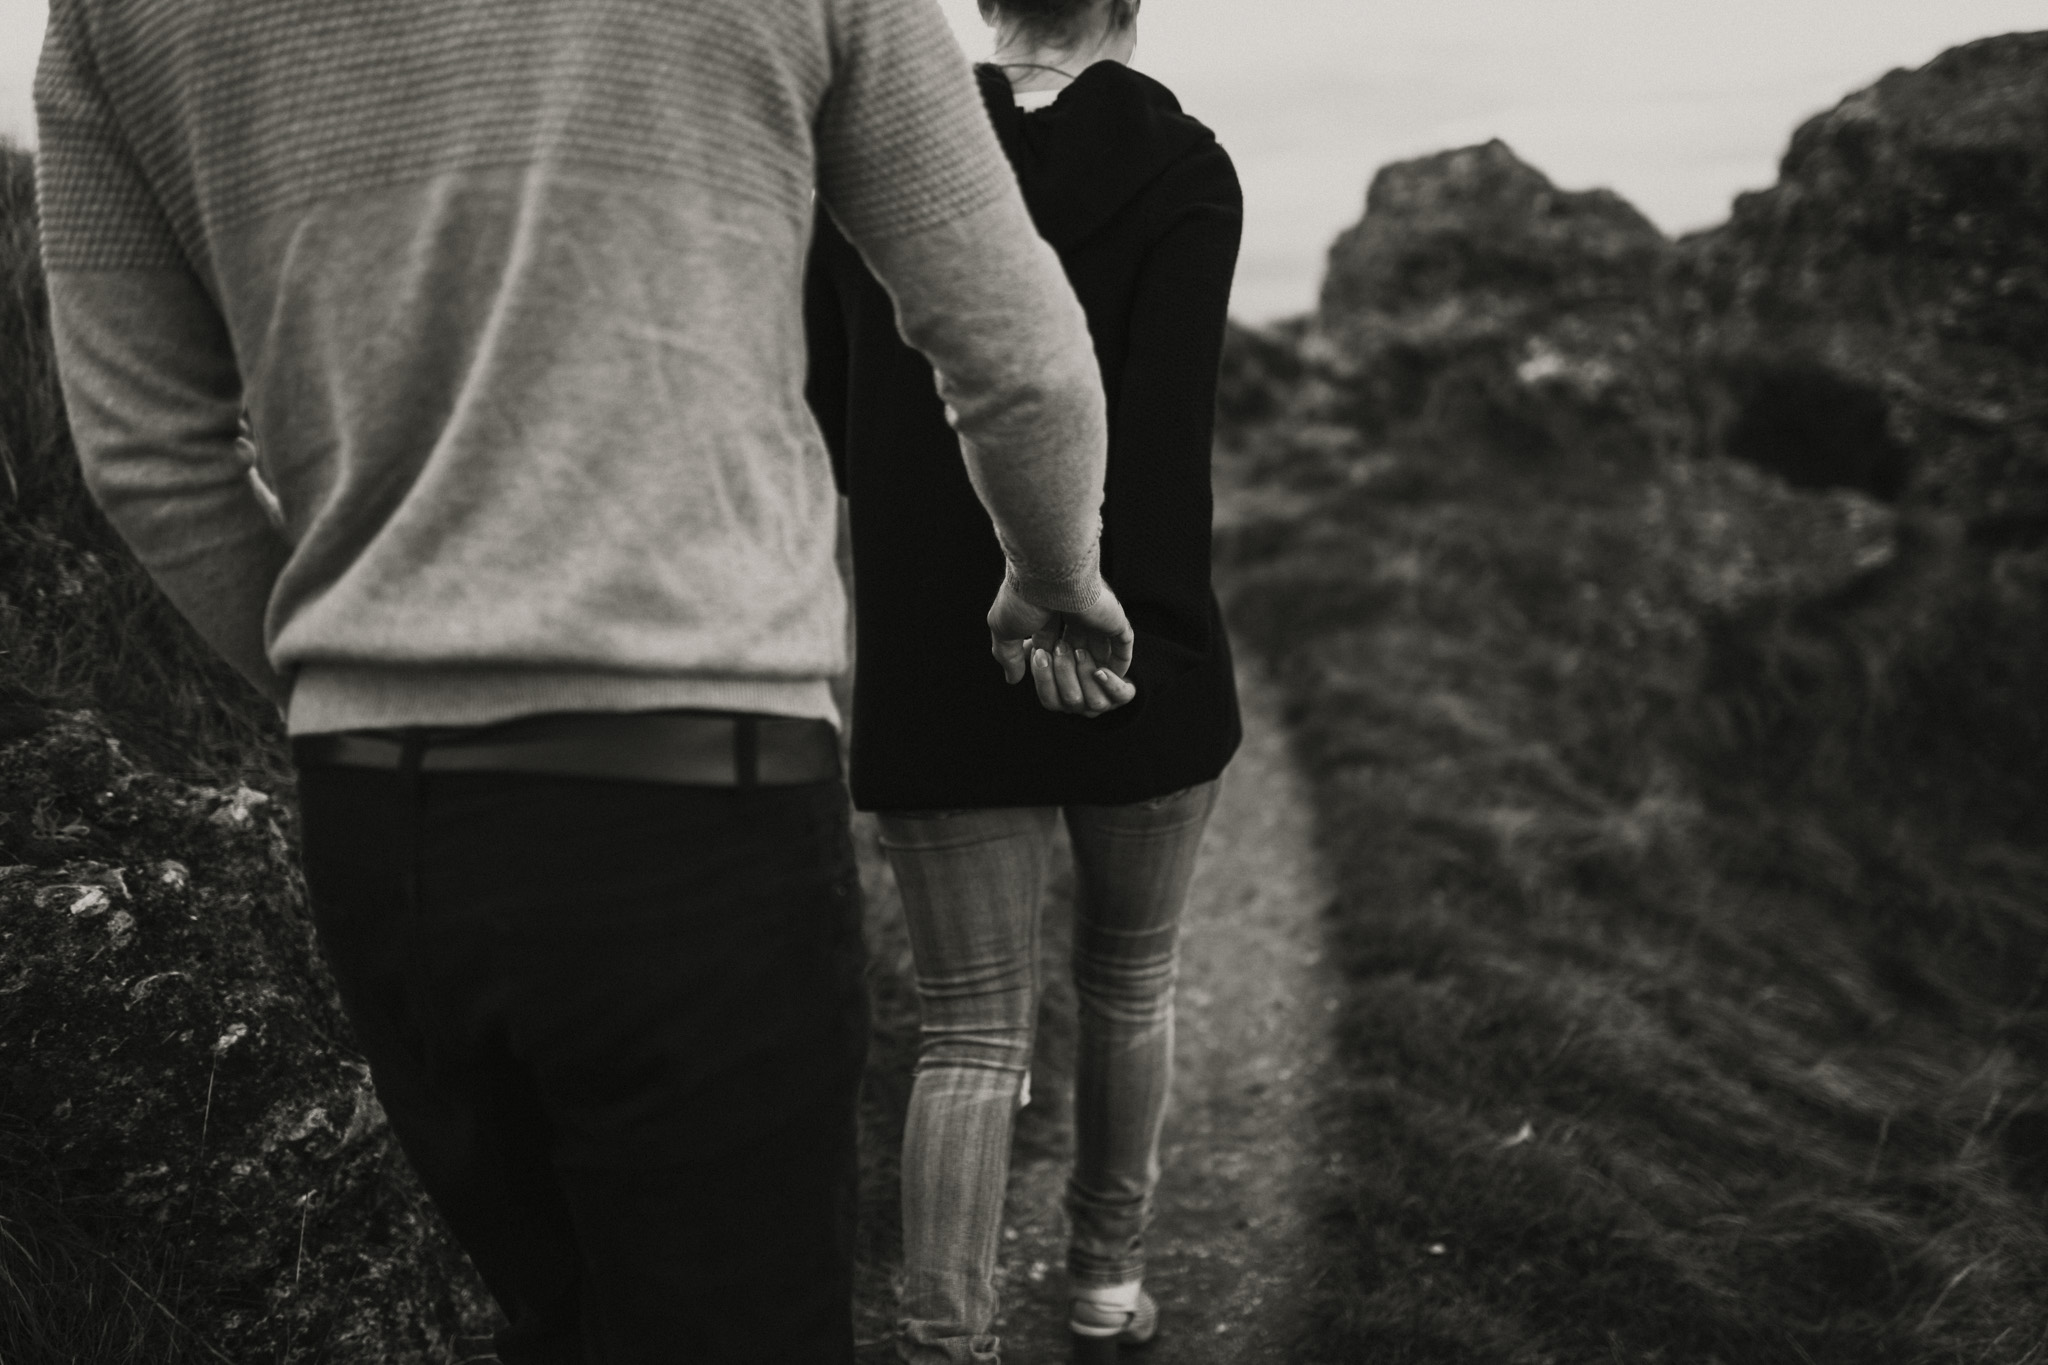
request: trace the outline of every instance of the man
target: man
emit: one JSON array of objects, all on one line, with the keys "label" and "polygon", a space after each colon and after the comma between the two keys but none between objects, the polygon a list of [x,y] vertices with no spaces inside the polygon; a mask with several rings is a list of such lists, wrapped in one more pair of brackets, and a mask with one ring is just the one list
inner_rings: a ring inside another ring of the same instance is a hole
[{"label": "man", "polygon": [[[925,0],[54,0],[37,87],[45,254],[67,403],[91,488],[146,567],[206,637],[286,710],[301,771],[307,875],[323,943],[395,1131],[509,1318],[499,1357],[519,1362],[847,1361],[854,1101],[866,1033],[858,916],[828,682],[844,665],[831,477],[806,405],[799,297],[813,188],[892,293],[905,336],[931,359],[1010,564],[989,621],[1006,676],[1023,677],[1025,637],[1080,632],[1125,665],[1131,629],[1096,568],[1104,418],[1085,324],[1050,251],[1036,238],[943,20]],[[245,407],[284,529],[258,505],[234,446]]]}]

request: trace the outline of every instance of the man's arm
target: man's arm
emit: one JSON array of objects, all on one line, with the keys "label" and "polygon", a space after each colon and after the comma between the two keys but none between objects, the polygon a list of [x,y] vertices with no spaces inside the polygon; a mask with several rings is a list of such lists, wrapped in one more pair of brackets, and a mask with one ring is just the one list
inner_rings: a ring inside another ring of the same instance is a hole
[{"label": "man's arm", "polygon": [[1038,238],[963,59],[939,11],[926,0],[828,0],[836,44],[833,86],[818,120],[819,190],[835,220],[892,297],[903,338],[931,361],[976,490],[992,518],[1010,569],[989,621],[1007,677],[1023,677],[1028,639],[1047,647],[1063,632],[1082,642],[1119,677],[1128,667],[1133,637],[1122,610],[1099,573],[1100,512],[1106,452],[1105,405],[1086,319],[1051,248]]},{"label": "man's arm", "polygon": [[72,432],[89,489],[159,587],[209,642],[271,699],[283,704],[290,689],[266,658],[263,624],[271,590],[289,552],[255,496],[235,445],[243,391],[226,327],[214,303],[196,280],[130,154],[102,91],[72,2],[55,0],[36,82],[43,243],[59,369]]}]

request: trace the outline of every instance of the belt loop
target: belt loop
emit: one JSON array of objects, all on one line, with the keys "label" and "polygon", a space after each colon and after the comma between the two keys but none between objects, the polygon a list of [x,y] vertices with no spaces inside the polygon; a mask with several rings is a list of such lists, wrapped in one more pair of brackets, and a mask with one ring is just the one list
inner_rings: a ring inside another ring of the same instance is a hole
[{"label": "belt loop", "polygon": [[419,871],[421,844],[420,827],[426,817],[421,792],[421,769],[428,740],[425,731],[413,729],[403,732],[398,775],[403,809],[404,833],[401,846],[404,886],[409,908],[416,917],[419,910]]},{"label": "belt loop", "polygon": [[759,784],[759,724],[757,716],[742,715],[735,718],[734,741],[735,772],[737,785],[742,788],[751,788]]}]

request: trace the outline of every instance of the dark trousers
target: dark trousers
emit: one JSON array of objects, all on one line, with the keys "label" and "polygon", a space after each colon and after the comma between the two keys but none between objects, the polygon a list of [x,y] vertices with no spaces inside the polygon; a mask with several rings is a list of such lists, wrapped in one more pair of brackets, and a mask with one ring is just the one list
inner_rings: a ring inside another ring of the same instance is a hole
[{"label": "dark trousers", "polygon": [[511,1323],[497,1341],[505,1365],[682,1365],[686,1362],[852,1362],[851,1270],[856,1098],[868,1034],[859,897],[840,784],[737,789],[485,774],[420,775],[302,764],[305,864],[319,935],[395,1134]]}]

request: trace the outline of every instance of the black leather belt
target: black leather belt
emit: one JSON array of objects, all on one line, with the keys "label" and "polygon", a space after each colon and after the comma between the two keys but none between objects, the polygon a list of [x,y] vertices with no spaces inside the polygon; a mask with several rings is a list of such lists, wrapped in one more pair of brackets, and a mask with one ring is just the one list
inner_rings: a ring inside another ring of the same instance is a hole
[{"label": "black leather belt", "polygon": [[352,732],[299,737],[293,743],[294,759],[301,764],[405,770],[411,761],[423,773],[508,773],[712,786],[798,785],[835,779],[841,774],[837,730],[826,721],[765,716],[669,711],[619,714],[585,713],[529,717],[489,727]]}]

